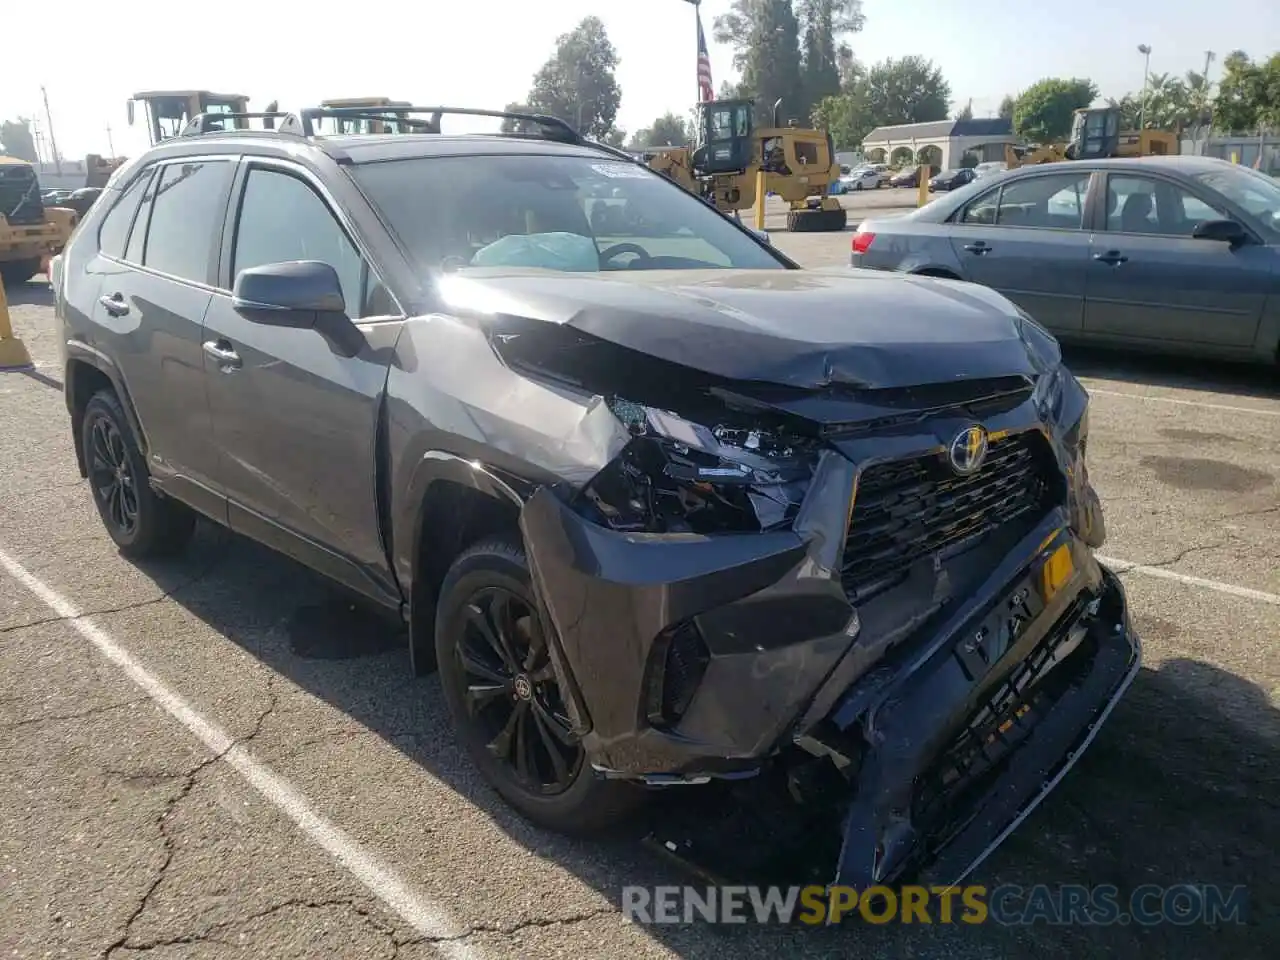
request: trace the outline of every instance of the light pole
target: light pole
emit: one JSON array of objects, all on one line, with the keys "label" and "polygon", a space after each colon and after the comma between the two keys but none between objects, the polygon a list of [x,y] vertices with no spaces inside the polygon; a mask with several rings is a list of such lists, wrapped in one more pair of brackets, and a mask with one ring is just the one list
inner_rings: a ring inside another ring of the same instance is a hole
[{"label": "light pole", "polygon": [[1151,51],[1150,45],[1144,44],[1139,44],[1137,48],[1140,53],[1144,55],[1144,72],[1142,97],[1140,109],[1139,130],[1145,129],[1145,110],[1147,101],[1147,97],[1149,70],[1149,63]]}]

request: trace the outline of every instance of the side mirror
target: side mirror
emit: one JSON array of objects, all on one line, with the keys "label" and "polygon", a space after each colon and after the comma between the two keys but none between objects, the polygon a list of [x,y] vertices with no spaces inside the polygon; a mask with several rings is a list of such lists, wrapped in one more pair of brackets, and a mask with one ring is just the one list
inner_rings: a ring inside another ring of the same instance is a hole
[{"label": "side mirror", "polygon": [[129,125],[133,125],[135,117],[135,107],[133,99],[127,101],[127,119]]},{"label": "side mirror", "polygon": [[1235,247],[1247,242],[1248,236],[1243,226],[1236,221],[1227,219],[1202,221],[1193,229],[1192,238],[1199,239],[1225,242]]},{"label": "side mirror", "polygon": [[325,262],[307,260],[272,263],[240,271],[234,281],[233,308],[251,322],[272,326],[315,330],[337,347],[344,356],[355,357],[366,343],[364,336],[346,314],[346,305],[340,281],[333,267]]},{"label": "side mirror", "polygon": [[288,261],[268,264],[243,270],[236,277],[233,293],[233,308],[253,322],[274,326],[314,328],[321,314],[345,314],[345,300],[336,271],[329,264],[318,261]]}]

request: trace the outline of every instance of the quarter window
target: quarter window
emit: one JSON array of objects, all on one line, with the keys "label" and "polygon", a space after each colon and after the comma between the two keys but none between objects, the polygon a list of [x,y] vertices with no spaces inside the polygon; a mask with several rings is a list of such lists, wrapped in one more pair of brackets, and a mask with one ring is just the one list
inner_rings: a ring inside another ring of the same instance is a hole
[{"label": "quarter window", "polygon": [[283,261],[314,260],[329,264],[337,273],[346,302],[347,316],[353,320],[389,309],[377,310],[379,296],[364,297],[366,266],[359,252],[322,198],[301,179],[288,173],[264,168],[254,168],[249,172],[243,193],[233,255],[233,277],[245,269]]},{"label": "quarter window", "polygon": [[1090,176],[1088,172],[1030,177],[1013,181],[976,199],[964,209],[959,223],[1030,227],[1048,229],[1079,230],[1081,226]]},{"label": "quarter window", "polygon": [[220,240],[232,167],[229,162],[219,160],[171,163],[162,168],[154,194],[143,259],[144,265],[179,278],[202,283],[208,282],[212,252]]},{"label": "quarter window", "polygon": [[1226,215],[1178,185],[1165,181],[1145,177],[1112,175],[1108,178],[1107,201],[1107,231],[1114,232],[1179,237],[1189,237],[1199,224],[1209,220],[1226,219]]},{"label": "quarter window", "polygon": [[[102,223],[99,233],[99,251],[108,256],[119,258],[124,257],[131,227],[145,191],[152,178],[154,170],[150,169],[145,172],[132,183],[107,214]],[[138,233],[146,232],[144,227]]]}]

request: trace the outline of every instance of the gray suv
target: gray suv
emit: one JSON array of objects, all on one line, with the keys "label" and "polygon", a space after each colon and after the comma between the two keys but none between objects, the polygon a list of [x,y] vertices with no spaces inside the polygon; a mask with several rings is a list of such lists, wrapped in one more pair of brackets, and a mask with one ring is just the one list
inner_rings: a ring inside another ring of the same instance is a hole
[{"label": "gray suv", "polygon": [[860,886],[911,874],[955,881],[984,857],[1066,772],[1140,667],[1120,582],[1092,557],[1104,528],[1086,466],[1088,398],[1044,330],[1000,295],[976,286],[886,274],[802,271],[752,232],[629,158],[548,117],[507,115],[521,135],[440,134],[441,108],[406,108],[423,133],[318,137],[315,121],[360,110],[315,109],[274,117],[278,130],[211,132],[208,117],[120,169],[59,262],[55,280],[71,437],[104,525],[127,557],[180,550],[200,515],[291,556],[408,626],[413,668],[438,671],[458,735],[488,782],[534,822],[579,833],[618,823],[654,788],[719,778],[764,784],[806,829],[822,831],[837,877]]}]

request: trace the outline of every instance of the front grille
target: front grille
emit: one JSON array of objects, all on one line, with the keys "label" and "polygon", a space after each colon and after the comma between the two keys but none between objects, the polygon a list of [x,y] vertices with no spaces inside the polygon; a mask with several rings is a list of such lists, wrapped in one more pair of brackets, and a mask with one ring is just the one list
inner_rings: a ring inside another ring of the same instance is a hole
[{"label": "front grille", "polygon": [[43,206],[40,196],[39,182],[32,167],[22,164],[0,164],[0,213],[6,217],[11,225],[23,225],[43,222],[44,217]]},{"label": "front grille", "polygon": [[983,536],[1002,526],[1046,508],[1051,483],[1044,438],[1034,431],[1005,437],[991,442],[984,464],[976,474],[959,476],[950,468],[945,452],[873,465],[861,475],[844,549],[842,583],[851,600],[863,600],[897,582],[920,560]]}]

